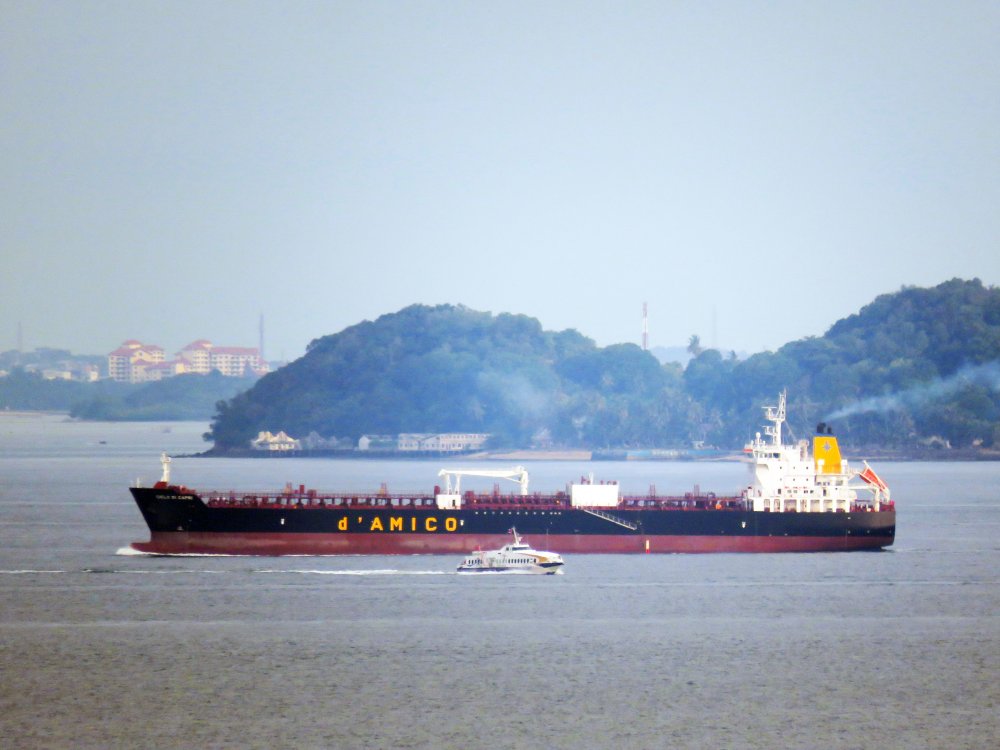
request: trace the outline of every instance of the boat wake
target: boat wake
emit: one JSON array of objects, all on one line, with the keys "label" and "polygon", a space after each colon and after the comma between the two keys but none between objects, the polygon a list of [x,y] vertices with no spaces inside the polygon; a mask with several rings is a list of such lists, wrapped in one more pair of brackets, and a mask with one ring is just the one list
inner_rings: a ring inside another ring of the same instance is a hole
[{"label": "boat wake", "polygon": [[116,555],[121,556],[154,556],[149,553],[143,552],[135,549],[129,546],[120,548],[115,552]]},{"label": "boat wake", "polygon": [[20,575],[43,574],[63,574],[69,572],[65,570],[43,569],[14,569],[12,570],[0,570],[0,575]]},{"label": "boat wake", "polygon": [[215,557],[248,557],[248,555],[236,555],[217,553],[174,553],[168,554],[148,552],[135,549],[132,547],[121,547],[114,553],[118,556],[157,557],[194,557],[192,558],[206,557],[210,558]]},{"label": "boat wake", "polygon": [[256,574],[288,574],[311,575],[350,576],[413,575],[417,576],[426,575],[450,575],[452,571],[381,569],[351,570],[294,569],[283,570],[279,569],[260,569],[251,571]]},{"label": "boat wake", "polygon": [[73,570],[39,569],[22,569],[0,570],[1,576],[30,575],[66,575],[83,574],[106,575],[166,575],[170,576],[207,574],[212,575],[307,575],[330,576],[436,576],[453,575],[452,571],[436,570],[367,569],[359,570],[288,569],[221,570],[205,569],[173,569],[150,570],[111,568],[102,567]]}]

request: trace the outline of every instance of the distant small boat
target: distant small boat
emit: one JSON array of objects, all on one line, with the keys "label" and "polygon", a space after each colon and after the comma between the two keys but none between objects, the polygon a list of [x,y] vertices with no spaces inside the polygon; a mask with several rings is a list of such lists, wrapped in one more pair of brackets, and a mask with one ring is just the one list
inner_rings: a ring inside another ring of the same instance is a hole
[{"label": "distant small boat", "polygon": [[513,535],[514,541],[497,550],[487,551],[477,551],[467,557],[457,568],[459,573],[483,572],[511,572],[545,574],[554,574],[560,572],[564,562],[560,555],[552,552],[534,550],[528,544],[522,543],[522,538],[513,527],[508,531]]}]

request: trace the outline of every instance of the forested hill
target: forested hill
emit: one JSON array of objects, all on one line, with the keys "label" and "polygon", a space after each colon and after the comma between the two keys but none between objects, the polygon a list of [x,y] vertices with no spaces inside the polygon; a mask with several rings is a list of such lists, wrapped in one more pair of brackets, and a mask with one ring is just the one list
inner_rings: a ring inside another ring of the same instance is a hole
[{"label": "forested hill", "polygon": [[251,390],[221,405],[210,435],[221,448],[241,446],[260,429],[282,429],[297,437],[314,431],[324,437],[345,437],[355,441],[361,434],[396,434],[402,432],[490,432],[496,445],[527,445],[545,429],[558,444],[652,444],[681,431],[686,414],[680,369],[663,368],[654,357],[633,344],[600,348],[576,331],[544,332],[537,320],[521,315],[493,315],[460,307],[415,305],[313,341],[304,357],[261,379]]},{"label": "forested hill", "polygon": [[483,313],[459,306],[412,306],[313,341],[304,357],[258,381],[250,390],[220,404],[209,436],[220,450],[242,447],[260,430],[284,430],[297,437],[309,434],[355,440],[362,434],[396,434],[402,432],[485,432],[493,435],[493,446],[526,446],[544,436],[557,445],[585,447],[683,447],[697,440],[722,447],[739,447],[760,425],[762,404],[773,403],[779,390],[788,389],[791,432],[803,438],[817,421],[832,421],[849,444],[906,447],[934,442],[959,447],[1000,445],[1000,289],[956,279],[930,289],[910,288],[879,297],[856,314],[835,323],[824,336],[800,340],[744,360],[712,350],[697,351],[685,370],[675,364],[662,365],[649,353],[630,343],[601,348],[574,330],[544,331],[537,320],[521,315]]},{"label": "forested hill", "polygon": [[787,344],[774,353],[760,353],[742,361],[722,359],[716,352],[706,351],[689,364],[684,377],[688,396],[708,409],[711,440],[724,441],[726,433],[741,429],[759,419],[759,408],[777,389],[788,388],[790,423],[799,436],[807,436],[818,421],[831,421],[850,445],[901,447],[932,443],[959,447],[1000,445],[1000,289],[984,286],[979,280],[965,281],[956,279],[931,288],[908,288],[878,297],[858,313],[836,322],[823,337],[812,337]]}]

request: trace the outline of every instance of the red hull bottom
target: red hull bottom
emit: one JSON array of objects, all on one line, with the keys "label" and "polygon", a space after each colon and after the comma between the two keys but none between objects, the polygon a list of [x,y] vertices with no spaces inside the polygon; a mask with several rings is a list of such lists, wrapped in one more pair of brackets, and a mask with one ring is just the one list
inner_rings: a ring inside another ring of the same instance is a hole
[{"label": "red hull bottom", "polygon": [[[459,535],[360,533],[345,534],[154,532],[149,542],[135,542],[130,547],[141,552],[160,555],[232,555],[265,556],[297,555],[314,556],[331,555],[464,554],[474,550],[497,547],[509,541],[508,536],[492,534],[465,534]],[[537,535],[530,540],[533,545],[562,554],[583,553],[641,554],[646,553],[747,553],[845,551],[884,548],[893,541],[883,537],[759,536],[698,536],[694,535],[646,536],[618,535]]]}]

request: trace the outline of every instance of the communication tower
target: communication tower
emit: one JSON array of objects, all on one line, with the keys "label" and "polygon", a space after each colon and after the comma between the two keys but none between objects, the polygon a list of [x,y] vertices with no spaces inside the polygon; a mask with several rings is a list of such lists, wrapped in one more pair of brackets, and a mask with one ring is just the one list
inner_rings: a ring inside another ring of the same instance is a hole
[{"label": "communication tower", "polygon": [[648,348],[648,307],[646,302],[643,302],[642,311],[643,320],[642,323],[642,350],[647,352]]}]

